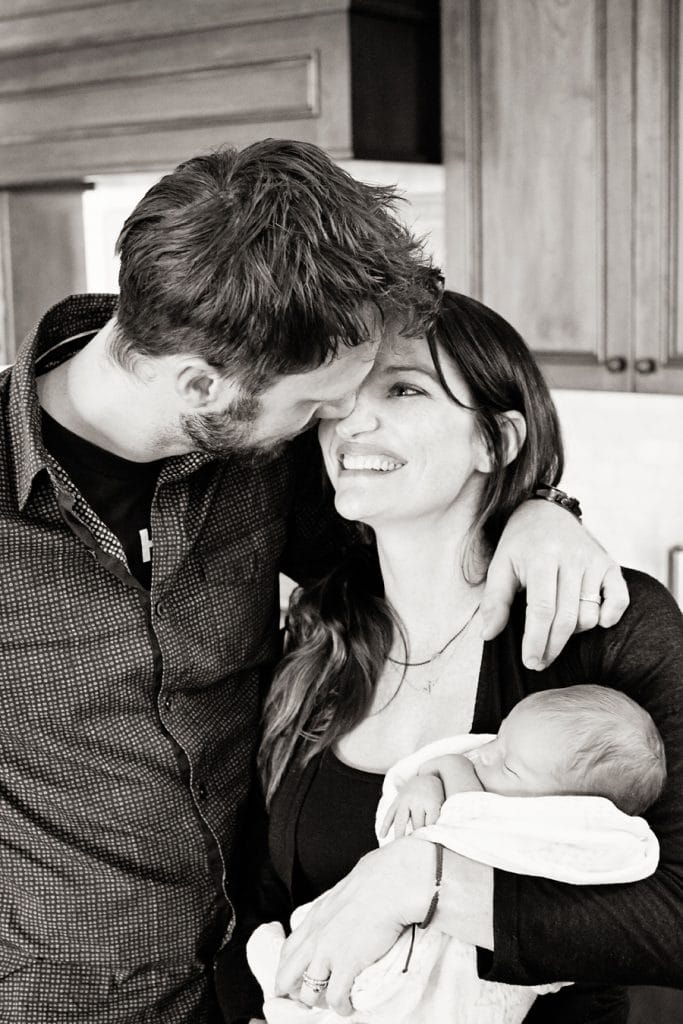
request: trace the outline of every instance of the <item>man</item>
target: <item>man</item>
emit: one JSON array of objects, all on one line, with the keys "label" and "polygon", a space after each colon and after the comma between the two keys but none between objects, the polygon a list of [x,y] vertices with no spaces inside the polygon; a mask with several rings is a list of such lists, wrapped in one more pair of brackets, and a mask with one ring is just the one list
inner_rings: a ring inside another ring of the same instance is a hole
[{"label": "man", "polygon": [[[323,496],[313,422],[347,413],[377,351],[384,319],[399,319],[408,330],[423,331],[434,303],[433,278],[415,241],[392,214],[392,192],[356,183],[313,145],[272,140],[191,160],[157,183],[132,212],[119,238],[121,296],[73,296],[49,310],[0,381],[0,400],[5,428],[0,462],[3,598],[0,667],[4,695],[0,856],[0,1017],[25,1024],[141,1021],[197,1024],[218,1019],[208,968],[234,929],[236,837],[252,773],[262,689],[278,653],[277,575],[280,569],[297,578],[319,574],[351,539]],[[526,584],[533,611],[527,636],[526,660],[551,658],[576,625],[579,593],[605,589],[605,604],[582,603],[581,626],[618,617],[626,599],[617,569],[568,513],[537,500],[519,511],[499,552],[488,591],[489,633],[501,628],[515,589]]]}]

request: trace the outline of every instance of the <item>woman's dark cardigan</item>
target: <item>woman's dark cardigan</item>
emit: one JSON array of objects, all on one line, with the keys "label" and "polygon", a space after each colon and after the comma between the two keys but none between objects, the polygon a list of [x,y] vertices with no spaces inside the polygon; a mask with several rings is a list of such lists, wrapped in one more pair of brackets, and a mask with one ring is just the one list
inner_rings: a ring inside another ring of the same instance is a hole
[{"label": "woman's dark cardigan", "polygon": [[[661,845],[660,867],[650,879],[625,885],[577,886],[495,870],[494,875],[494,952],[479,951],[479,973],[486,980],[526,985],[569,979],[583,984],[538,999],[527,1020],[531,1022],[626,1021],[625,999],[618,986],[633,984],[683,987],[683,617],[668,591],[646,574],[625,570],[632,602],[619,624],[609,630],[596,629],[573,637],[556,661],[540,674],[525,669],[520,658],[525,608],[522,594],[515,603],[510,623],[499,637],[484,646],[472,732],[495,733],[511,708],[530,692],[580,683],[600,683],[624,691],[650,712],[662,735],[667,755],[668,782],[662,798],[645,814]],[[291,910],[296,827],[302,802],[315,768],[315,761],[303,770],[292,766],[272,803],[269,826],[270,865],[257,852],[258,838],[251,839],[252,867],[261,862],[260,879],[248,896],[247,931],[259,920],[285,919]],[[241,978],[239,942],[227,953],[216,977],[227,1022],[261,1013]]]}]

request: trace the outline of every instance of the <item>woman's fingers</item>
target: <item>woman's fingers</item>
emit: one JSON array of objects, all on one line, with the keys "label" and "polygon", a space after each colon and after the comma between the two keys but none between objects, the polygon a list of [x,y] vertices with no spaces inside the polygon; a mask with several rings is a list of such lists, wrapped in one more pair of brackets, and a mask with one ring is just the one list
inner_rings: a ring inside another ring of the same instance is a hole
[{"label": "woman's fingers", "polygon": [[309,1007],[313,1007],[325,1001],[330,980],[331,970],[329,963],[321,958],[317,958],[310,962],[306,969],[302,973],[302,979],[297,998]]}]

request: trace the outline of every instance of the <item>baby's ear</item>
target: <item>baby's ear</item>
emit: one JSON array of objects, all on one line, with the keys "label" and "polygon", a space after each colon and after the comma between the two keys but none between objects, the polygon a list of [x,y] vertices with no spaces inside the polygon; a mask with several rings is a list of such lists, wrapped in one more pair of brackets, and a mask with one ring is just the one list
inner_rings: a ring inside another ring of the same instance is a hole
[{"label": "baby's ear", "polygon": [[518,455],[525,442],[527,434],[526,422],[522,413],[517,410],[511,410],[498,415],[499,421],[506,445],[505,465],[509,465]]}]

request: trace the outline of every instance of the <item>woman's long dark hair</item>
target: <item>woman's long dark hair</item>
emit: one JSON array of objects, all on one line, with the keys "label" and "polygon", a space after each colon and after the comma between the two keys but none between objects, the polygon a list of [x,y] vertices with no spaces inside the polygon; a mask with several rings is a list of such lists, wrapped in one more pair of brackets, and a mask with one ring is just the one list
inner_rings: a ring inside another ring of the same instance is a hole
[{"label": "woman's long dark hair", "polygon": [[[386,600],[375,547],[369,543],[351,551],[327,577],[310,587],[297,589],[290,604],[288,653],[278,668],[264,708],[264,734],[259,754],[259,766],[268,802],[294,758],[302,765],[356,726],[370,708],[375,687],[389,653],[396,630],[401,628]],[[455,403],[462,404],[449,389],[440,364],[444,354],[452,360],[468,388],[477,429],[487,446],[491,459],[472,532],[485,551],[493,551],[511,513],[542,484],[557,484],[563,471],[563,451],[557,416],[546,384],[535,361],[519,334],[497,313],[473,299],[447,290],[427,342],[443,388]],[[509,461],[503,413],[517,409],[526,420],[526,438],[515,459]]]}]

